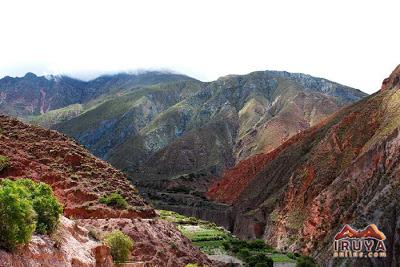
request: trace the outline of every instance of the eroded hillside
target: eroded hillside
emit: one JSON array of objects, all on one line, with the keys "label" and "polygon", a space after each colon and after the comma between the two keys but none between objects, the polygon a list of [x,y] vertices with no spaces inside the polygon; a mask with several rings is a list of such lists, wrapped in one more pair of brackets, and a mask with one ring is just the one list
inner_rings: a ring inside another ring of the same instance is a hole
[{"label": "eroded hillside", "polygon": [[[105,162],[91,155],[88,151],[71,139],[62,134],[35,126],[29,125],[8,117],[0,116],[0,179],[8,177],[12,179],[27,178],[47,183],[52,187],[57,197],[64,205],[64,215],[73,221],[62,218],[58,229],[59,233],[52,237],[40,236],[34,236],[28,248],[19,248],[15,253],[10,253],[0,250],[0,262],[10,266],[42,266],[52,262],[64,266],[95,266],[110,257],[109,251],[93,236],[94,231],[105,234],[116,229],[121,230],[133,239],[135,245],[130,255],[130,259],[135,262],[140,262],[149,266],[184,266],[189,263],[195,263],[213,265],[211,261],[196,248],[192,246],[191,242],[178,231],[174,225],[158,218],[153,208],[142,199],[135,188],[123,173],[115,169]],[[104,205],[100,198],[117,192],[128,202],[126,207]],[[92,234],[88,236],[88,229],[93,230]]]},{"label": "eroded hillside", "polygon": [[362,228],[371,223],[377,224],[387,237],[386,245],[389,252],[387,258],[346,260],[346,266],[398,266],[400,240],[398,224],[400,220],[399,214],[400,188],[400,137],[399,133],[400,121],[400,112],[399,67],[385,80],[381,91],[341,110],[325,121],[293,137],[275,151],[249,159],[240,163],[221,180],[215,183],[209,192],[209,198],[233,204],[233,232],[243,237],[262,237],[275,246],[286,249],[308,253],[317,258],[322,266],[341,263],[332,259],[332,239],[345,223]]}]

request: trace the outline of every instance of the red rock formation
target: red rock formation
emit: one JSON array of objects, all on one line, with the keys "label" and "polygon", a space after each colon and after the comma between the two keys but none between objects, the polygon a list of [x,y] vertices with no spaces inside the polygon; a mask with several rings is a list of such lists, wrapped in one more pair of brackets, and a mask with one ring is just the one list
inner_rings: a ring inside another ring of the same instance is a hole
[{"label": "red rock formation", "polygon": [[[234,234],[243,237],[262,237],[277,248],[299,251],[316,257],[320,266],[330,266],[334,264],[332,256],[332,244],[335,235],[344,225],[349,224],[362,228],[375,223],[386,237],[385,242],[388,253],[387,258],[367,259],[346,259],[343,264],[347,266],[398,266],[400,257],[398,248],[400,244],[399,226],[400,218],[400,104],[400,94],[398,76],[400,67],[397,67],[385,84],[383,90],[339,111],[333,116],[318,126],[305,131],[289,140],[280,148],[278,153],[264,162],[254,172],[248,171],[255,168],[250,164],[237,165],[243,168],[232,171],[232,175],[226,175],[220,183],[220,188],[211,188],[209,196],[231,203],[234,215]],[[264,230],[262,236],[254,231],[262,226]]]},{"label": "red rock formation", "polygon": [[42,266],[62,266],[93,267],[97,266],[106,267],[114,267],[109,248],[101,243],[93,240],[88,237],[88,231],[67,218],[62,217],[56,233],[51,237],[44,235],[34,235],[31,242],[27,246],[21,247],[12,253],[0,250],[0,266],[11,267]]},{"label": "red rock formation", "polygon": [[325,120],[306,131],[300,133],[283,143],[282,145],[270,152],[265,154],[259,154],[239,162],[235,167],[224,172],[222,178],[211,185],[206,195],[208,199],[224,203],[231,204],[235,201],[250,182],[263,168],[267,162],[272,160],[283,150],[292,144],[303,138],[308,132],[315,132],[316,129],[325,122]]}]

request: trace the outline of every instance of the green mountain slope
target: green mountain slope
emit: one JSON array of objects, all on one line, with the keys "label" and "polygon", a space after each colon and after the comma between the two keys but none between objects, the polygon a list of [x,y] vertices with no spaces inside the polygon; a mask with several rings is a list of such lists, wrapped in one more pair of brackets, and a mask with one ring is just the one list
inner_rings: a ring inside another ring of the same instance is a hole
[{"label": "green mountain slope", "polygon": [[285,72],[261,71],[243,75],[230,75],[208,83],[196,81],[178,81],[143,87],[106,101],[92,108],[74,119],[58,124],[54,128],[72,136],[95,154],[107,160],[120,169],[126,171],[137,186],[145,196],[157,202],[161,206],[197,205],[210,184],[226,169],[231,167],[241,160],[259,153],[265,153],[274,149],[290,137],[318,123],[343,106],[365,96],[361,91],[323,79],[301,74],[293,74]]},{"label": "green mountain slope", "polygon": [[[187,76],[172,73],[152,71],[133,74],[122,73],[113,75],[105,75],[86,82],[65,76],[37,76],[32,73],[28,73],[23,77],[7,77],[0,79],[0,114],[10,115],[16,117],[46,126],[75,117],[83,112],[92,108],[110,99],[134,90],[143,86],[147,86],[169,82],[189,80],[194,80]],[[78,108],[77,104],[83,104],[83,106]]]}]

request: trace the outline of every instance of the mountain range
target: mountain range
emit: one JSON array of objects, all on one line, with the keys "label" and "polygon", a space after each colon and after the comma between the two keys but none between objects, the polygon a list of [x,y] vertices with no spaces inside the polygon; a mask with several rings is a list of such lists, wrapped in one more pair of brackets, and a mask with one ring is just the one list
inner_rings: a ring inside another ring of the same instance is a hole
[{"label": "mountain range", "polygon": [[[396,266],[399,257],[397,248],[400,242],[397,226],[398,186],[398,148],[399,88],[400,66],[384,81],[380,91],[370,96],[356,89],[323,79],[304,74],[275,71],[259,71],[244,75],[228,75],[211,82],[202,82],[183,75],[158,72],[109,75],[86,82],[63,76],[39,77],[31,73],[21,78],[6,77],[0,80],[0,112],[59,131],[73,138],[94,154],[126,173],[143,197],[153,205],[216,222],[243,238],[262,238],[278,249],[310,254],[322,265],[370,266]],[[372,223],[376,223],[387,238],[388,257],[384,259],[351,259],[333,260],[331,250],[334,236],[346,223],[361,229]]]},{"label": "mountain range", "polygon": [[252,155],[269,152],[294,135],[318,123],[344,106],[366,96],[364,92],[323,79],[303,74],[277,71],[259,71],[244,75],[229,75],[212,82],[202,82],[183,75],[158,72],[146,72],[138,74],[120,74],[104,76],[85,82],[63,76],[38,77],[30,72],[21,78],[4,78],[0,80],[0,112],[19,117],[24,120],[60,131],[75,139],[97,156],[108,161],[114,166],[126,172],[144,196],[160,207],[176,202],[199,201],[212,183],[228,169]]}]

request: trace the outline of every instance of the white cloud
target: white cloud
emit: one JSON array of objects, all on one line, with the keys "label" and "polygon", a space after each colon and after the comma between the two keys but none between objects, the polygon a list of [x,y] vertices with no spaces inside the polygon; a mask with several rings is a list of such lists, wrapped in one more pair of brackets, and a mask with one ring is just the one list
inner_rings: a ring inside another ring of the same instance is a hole
[{"label": "white cloud", "polygon": [[370,92],[377,91],[381,82],[400,61],[398,46],[400,39],[397,27],[400,1],[319,1],[240,1],[226,0],[212,1],[208,0],[196,1],[181,0],[163,1],[148,0],[144,1],[88,1],[62,0],[30,1],[12,0],[0,2],[0,76],[11,75],[22,75],[29,70],[39,74],[64,73],[81,77],[92,74],[141,68],[167,68],[191,75],[202,80],[212,80],[223,75],[235,73],[246,73],[257,70],[274,69],[305,73],[326,78]]}]

